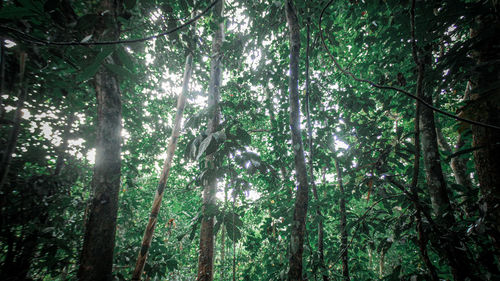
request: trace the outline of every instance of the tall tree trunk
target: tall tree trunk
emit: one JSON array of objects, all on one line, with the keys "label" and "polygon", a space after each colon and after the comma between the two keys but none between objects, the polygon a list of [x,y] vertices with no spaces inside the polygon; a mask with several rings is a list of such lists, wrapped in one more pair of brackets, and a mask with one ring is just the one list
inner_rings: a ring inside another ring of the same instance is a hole
[{"label": "tall tree trunk", "polygon": [[[235,281],[236,281],[236,245],[235,236],[235,232],[233,229],[232,236],[232,244],[233,248],[232,263],[232,280]],[[236,192],[237,191],[233,190],[232,213],[232,224],[234,228],[235,222],[235,208],[236,196]]]},{"label": "tall tree trunk", "polygon": [[[421,209],[419,207],[417,202],[420,202],[418,191],[418,184],[420,168],[420,124],[421,106],[418,100],[416,103],[415,108],[414,131],[414,145],[415,147],[413,173],[410,187],[410,191],[415,200],[413,203],[415,211],[415,216],[417,236],[417,240],[421,256],[429,272],[432,281],[437,281],[439,280],[436,269],[432,263],[428,255],[427,246],[428,240],[423,226]],[[422,99],[423,93],[425,68],[424,61],[419,58],[415,35],[415,0],[412,0],[410,12],[411,40],[412,48],[412,56],[417,68],[416,96]]]},{"label": "tall tree trunk", "polygon": [[[99,281],[107,281],[112,279],[113,254],[115,242],[116,223],[118,207],[118,199],[120,184],[121,159],[120,155],[121,135],[121,97],[119,83],[113,73],[101,65],[94,78],[94,86],[97,98],[98,119],[95,163],[92,181],[92,196],[89,208],[88,218],[86,223],[85,232],[78,275],[78,280]],[[103,16],[95,27],[99,39],[115,39],[119,37],[117,22],[111,27],[107,27]],[[100,6],[101,11],[106,11],[115,16],[122,5],[121,1],[107,0],[102,0]],[[113,63],[111,58],[109,63]]]},{"label": "tall tree trunk", "polygon": [[291,227],[290,252],[288,279],[291,281],[302,280],[302,258],[304,245],[305,231],[305,226],[308,206],[309,186],[300,126],[300,113],[298,84],[299,76],[300,33],[297,15],[292,0],[286,1],[286,16],[288,24],[290,37],[290,64],[289,89],[290,111],[290,125],[292,141],[292,145],[294,153],[294,162],[298,185],[294,211],[293,221]]},{"label": "tall tree trunk", "polygon": [[[4,38],[0,36],[0,93],[5,94],[5,60],[6,58],[5,53]],[[4,117],[5,113],[5,106],[3,102],[3,97],[0,97],[0,119],[1,121]],[[0,9],[3,8],[3,1],[0,1]]]},{"label": "tall tree trunk", "polygon": [[145,230],[140,251],[137,259],[135,268],[132,276],[132,280],[140,280],[144,267],[152,240],[162,200],[169,175],[179,136],[180,136],[182,119],[187,97],[192,70],[193,57],[190,53],[186,58],[182,88],[182,92],[179,94],[177,102],[177,109],[172,134],[168,145],[166,158],[165,158],[162,172],[155,195],[148,223]]},{"label": "tall tree trunk", "polygon": [[21,123],[22,111],[27,95],[27,90],[24,81],[25,69],[27,54],[23,52],[20,55],[19,88],[19,92],[16,110],[14,114],[13,125],[7,141],[7,146],[5,151],[2,157],[0,165],[0,192],[4,193],[5,198],[10,191],[4,191],[3,187],[6,182],[8,175],[12,158],[12,154],[14,153],[17,143],[19,132],[21,128]]},{"label": "tall tree trunk", "polygon": [[[465,280],[469,278],[476,281],[475,273],[472,267],[473,264],[468,257],[460,238],[457,234],[452,232],[446,233],[455,224],[454,211],[451,206],[446,184],[443,174],[441,165],[440,156],[438,149],[436,129],[433,110],[423,106],[420,117],[421,133],[421,144],[423,155],[426,178],[426,183],[430,196],[433,210],[436,217],[436,222],[440,229],[438,235],[438,240],[431,241],[434,245],[448,261],[450,268],[455,280]],[[424,90],[421,97],[430,104],[432,104],[432,96]],[[424,76],[425,66],[424,61],[419,66],[419,70]]]},{"label": "tall tree trunk", "polygon": [[[314,199],[319,203],[319,197],[315,183],[314,174],[314,154],[312,134],[312,124],[310,114],[310,88],[309,65],[310,41],[310,25],[308,22],[307,26],[306,61],[306,87],[305,85],[306,93],[306,113],[308,134],[309,160],[309,167],[310,183],[312,188],[313,194]],[[324,255],[324,245],[323,241],[324,233],[323,223],[320,205],[317,205],[316,214],[319,218],[318,227],[318,248],[319,260],[321,271],[322,278],[324,281],[328,281],[328,275],[327,270],[325,266]]]},{"label": "tall tree trunk", "polygon": [[[200,233],[200,242],[199,251],[198,270],[197,281],[213,281],[214,239],[214,216],[213,211],[216,207],[215,196],[217,188],[217,180],[215,174],[214,154],[211,154],[206,156],[206,168],[212,171],[204,186],[203,195],[202,219]],[[212,110],[212,114],[208,122],[207,134],[216,132],[218,126],[220,121],[220,112],[219,105],[220,97],[221,69],[221,63],[222,55],[221,50],[224,34],[224,25],[222,20],[224,0],[220,0],[214,7],[214,17],[218,24],[218,28],[213,35],[211,68],[209,89],[208,108]]]},{"label": "tall tree trunk", "polygon": [[[474,35],[478,38],[476,53],[477,65],[475,71],[478,75],[471,93],[472,106],[475,108],[474,115],[478,121],[493,125],[500,126],[500,88],[497,83],[500,79],[500,53],[498,49],[500,42],[500,3],[493,1],[491,5],[487,3],[484,8],[485,14],[477,18],[478,28]],[[491,129],[472,125],[473,147],[481,148],[474,151],[475,166],[485,209],[485,215],[487,230],[498,252],[500,252],[500,203],[500,153],[500,130]]]},{"label": "tall tree trunk", "polygon": [[[224,224],[225,223],[221,224],[221,258],[220,256],[221,262],[221,280],[225,280],[225,268],[226,270],[225,261],[225,248],[226,238],[225,240],[226,233]],[[223,219],[225,217],[225,213],[227,202],[228,191],[228,187],[227,185],[225,189],[224,204],[224,208],[222,214]]]},{"label": "tall tree trunk", "polygon": [[340,166],[337,158],[335,157],[334,159],[340,193],[339,208],[340,206],[340,223],[341,241],[341,245],[342,253],[341,251],[342,267],[342,273],[344,281],[349,281],[350,279],[348,261],[348,237],[346,225],[347,224],[346,215],[346,206],[345,199],[346,197],[343,184],[342,178],[342,174]]}]

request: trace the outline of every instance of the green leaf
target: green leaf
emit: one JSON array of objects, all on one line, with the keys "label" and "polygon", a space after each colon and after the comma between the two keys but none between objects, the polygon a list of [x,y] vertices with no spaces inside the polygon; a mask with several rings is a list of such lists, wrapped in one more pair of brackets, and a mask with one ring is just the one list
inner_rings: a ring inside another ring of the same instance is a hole
[{"label": "green leaf", "polygon": [[238,127],[236,131],[236,135],[243,145],[250,145],[251,143],[251,137],[246,131],[239,127]]},{"label": "green leaf", "polygon": [[202,141],[198,149],[198,154],[197,152],[196,160],[200,160],[199,159],[203,154],[209,148],[211,144],[216,142],[212,134],[211,134]]},{"label": "green leaf", "polygon": [[83,68],[82,72],[77,75],[76,80],[77,82],[81,82],[89,79],[95,75],[105,58],[106,58],[115,50],[114,46],[106,46],[100,51],[90,65],[87,66]]},{"label": "green leaf", "polygon": [[129,9],[129,10],[134,8],[136,4],[136,0],[124,0],[124,4],[127,9]]},{"label": "green leaf", "polygon": [[9,6],[4,8],[0,11],[0,19],[20,19],[25,17],[32,16],[36,15],[36,13],[26,8],[22,7]]},{"label": "green leaf", "polygon": [[119,79],[124,80],[128,78],[135,78],[135,76],[130,72],[126,69],[122,67],[115,64],[109,64],[105,63],[104,66],[109,70],[115,74]]}]

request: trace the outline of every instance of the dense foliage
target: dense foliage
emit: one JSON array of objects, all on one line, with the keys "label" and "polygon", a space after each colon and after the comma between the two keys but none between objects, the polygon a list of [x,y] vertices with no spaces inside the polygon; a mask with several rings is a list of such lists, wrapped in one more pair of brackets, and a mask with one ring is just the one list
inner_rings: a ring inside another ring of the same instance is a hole
[{"label": "dense foliage", "polygon": [[[290,128],[289,71],[290,45],[285,9],[293,1],[300,29],[299,87],[302,136],[307,163],[310,191],[302,260],[304,280],[433,280],[433,270],[441,280],[496,280],[500,279],[498,212],[500,162],[481,160],[483,148],[498,156],[498,129],[486,129],[430,111],[420,102],[421,121],[417,135],[415,129],[416,100],[390,88],[401,88],[456,116],[500,126],[500,59],[498,54],[500,22],[498,1],[455,0],[305,1],[225,0],[222,19],[206,10],[210,1],[122,0],[114,13],[99,10],[99,1],[45,0],[7,0],[0,3],[1,81],[0,151],[2,158],[0,193],[0,275],[3,280],[76,280],[86,224],[93,195],[92,181],[98,121],[95,75],[104,70],[118,80],[122,111],[120,192],[112,273],[117,280],[130,279],[148,220],[174,123],[186,56],[193,55],[193,70],[181,132],[143,276],[144,280],[195,280],[198,268],[200,225],[204,216],[215,216],[214,280],[286,280],[288,274],[297,179]],[[209,107],[210,64],[216,55],[221,56],[220,123],[212,132],[207,129],[210,117],[216,109]],[[217,179],[216,207],[202,209],[202,190],[211,178]],[[225,33],[220,54],[211,53],[217,20],[224,20]],[[96,30],[108,31],[119,26],[119,42],[100,45]],[[183,29],[138,42],[126,41],[146,37],[173,29],[201,12],[202,17]],[[436,183],[426,160],[435,156],[443,181]],[[468,279],[455,271],[462,261],[469,267]],[[334,59],[351,74],[370,81],[360,82],[334,66]],[[434,183],[445,189],[444,198],[432,192]],[[457,244],[463,261],[451,260]],[[490,143],[479,142],[483,135],[489,136]],[[306,116],[310,116],[311,131],[309,135]],[[435,143],[438,156],[428,149]],[[428,120],[435,119],[435,127],[428,127]],[[482,180],[488,175],[493,179],[486,184]]]}]

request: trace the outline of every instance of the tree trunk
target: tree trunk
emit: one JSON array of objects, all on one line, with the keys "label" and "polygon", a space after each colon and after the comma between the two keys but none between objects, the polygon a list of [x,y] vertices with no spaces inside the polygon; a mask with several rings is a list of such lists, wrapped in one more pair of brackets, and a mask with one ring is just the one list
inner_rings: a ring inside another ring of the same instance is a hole
[{"label": "tree trunk", "polygon": [[0,165],[0,192],[4,193],[5,199],[10,192],[4,191],[3,187],[7,180],[8,175],[12,159],[12,155],[15,150],[19,133],[21,126],[22,110],[27,96],[27,92],[26,88],[24,84],[25,68],[27,56],[23,51],[20,55],[20,70],[19,75],[20,79],[19,88],[19,92],[16,110],[14,114],[13,125],[7,142],[7,146],[5,151],[2,157]]},{"label": "tree trunk", "polygon": [[[319,202],[319,198],[316,185],[315,186],[314,171],[314,154],[312,134],[312,126],[310,114],[310,89],[309,66],[310,40],[310,25],[308,22],[307,27],[307,34],[306,57],[306,106],[306,113],[308,134],[309,160],[309,169],[310,181],[313,193],[313,196],[316,202]],[[321,210],[318,203],[316,211],[316,214],[319,219],[318,226],[318,248],[319,260],[321,271],[323,281],[328,281],[328,277],[327,270],[325,266],[324,257],[324,247],[323,243],[324,231]]]},{"label": "tree trunk", "polygon": [[[450,164],[451,168],[453,172],[456,183],[465,187],[469,190],[473,188],[472,181],[470,177],[467,173],[467,163],[468,159],[458,156],[452,158]],[[458,135],[456,144],[453,150],[444,137],[440,128],[437,128],[437,133],[438,143],[442,150],[443,150],[450,154],[455,153],[460,151],[465,144],[461,134]]]},{"label": "tree trunk", "polygon": [[[429,272],[432,281],[437,281],[439,280],[436,269],[432,263],[428,255],[427,246],[428,240],[423,226],[421,209],[417,206],[417,202],[420,202],[418,190],[417,186],[419,177],[420,167],[420,119],[421,107],[420,103],[416,101],[415,111],[414,130],[415,128],[414,138],[415,154],[412,180],[410,187],[410,191],[416,202],[413,202],[415,212],[415,216],[418,246],[423,260]],[[423,85],[424,71],[423,62],[421,62],[417,56],[416,45],[414,45],[413,54],[415,62],[416,62],[418,71],[416,89],[416,96],[421,98],[423,94]],[[414,9],[415,1],[412,1],[412,27],[414,23]],[[414,40],[412,44],[416,44]]]},{"label": "tree trunk", "polygon": [[[475,274],[471,267],[473,263],[469,259],[459,236],[452,231],[448,232],[455,223],[454,213],[448,195],[446,183],[443,175],[438,148],[436,129],[433,111],[427,107],[422,107],[420,119],[421,131],[421,144],[424,162],[426,178],[426,184],[429,192],[437,226],[441,229],[437,234],[438,238],[431,241],[436,249],[447,259],[454,279],[458,281],[468,279],[475,280]],[[432,104],[432,97],[424,91],[422,94],[423,99],[430,104]],[[423,62],[419,66],[419,73],[424,74],[425,66]]]},{"label": "tree trunk", "polygon": [[[98,109],[97,116],[98,120],[97,129],[96,151],[94,171],[92,182],[92,196],[89,208],[88,219],[86,223],[85,232],[78,275],[78,280],[99,281],[105,281],[112,280],[113,253],[115,242],[116,223],[118,207],[118,199],[120,184],[120,178],[121,160],[120,156],[121,134],[121,98],[119,84],[112,72],[101,65],[94,78],[94,87],[96,92]],[[112,28],[106,28],[106,21],[101,17],[102,22],[96,24],[98,39],[114,39],[118,38],[117,22]],[[107,11],[113,14],[117,14],[117,9],[121,6],[121,2],[116,3],[112,0],[101,0],[101,11]]]},{"label": "tree trunk", "polygon": [[164,163],[162,172],[155,195],[148,223],[144,233],[140,251],[137,259],[135,268],[132,276],[132,280],[140,280],[151,244],[161,204],[173,159],[179,136],[180,136],[182,119],[189,87],[189,82],[191,77],[193,58],[192,54],[189,54],[186,58],[182,87],[182,91],[178,97],[176,114],[174,124],[174,126],[167,150],[167,154]]},{"label": "tree trunk", "polygon": [[305,235],[305,227],[307,212],[309,191],[309,187],[300,126],[300,113],[298,84],[299,76],[300,33],[297,15],[293,6],[292,0],[286,1],[286,16],[288,24],[290,36],[290,66],[289,89],[290,111],[290,125],[292,141],[292,145],[294,153],[294,161],[298,185],[294,211],[293,221],[291,227],[290,252],[288,279],[291,281],[302,280],[302,263],[303,247]]},{"label": "tree trunk", "polygon": [[[500,88],[497,83],[500,79],[500,54],[497,49],[500,42],[500,5],[497,1],[485,8],[485,14],[477,18],[478,26],[477,35],[478,41],[476,45],[477,66],[474,70],[478,75],[471,93],[472,106],[474,107],[474,115],[478,121],[493,125],[500,126]],[[481,148],[474,151],[475,165],[484,207],[487,230],[498,252],[500,251],[500,203],[500,153],[500,130],[476,126],[472,126],[473,147]]]},{"label": "tree trunk", "polygon": [[347,224],[346,215],[346,208],[345,199],[346,197],[343,185],[341,169],[337,158],[335,156],[334,160],[337,174],[340,193],[339,208],[340,206],[340,223],[341,241],[341,245],[342,273],[344,281],[349,281],[350,279],[348,261],[348,237],[346,225]]},{"label": "tree trunk", "polygon": [[[215,196],[217,188],[217,180],[215,174],[216,167],[214,161],[214,155],[212,154],[206,156],[206,168],[210,170],[208,179],[204,185],[203,196],[202,219],[200,233],[200,242],[197,281],[213,281],[214,240],[214,211],[216,207]],[[220,0],[214,7],[214,17],[218,24],[218,27],[213,36],[212,49],[212,55],[208,104],[208,108],[214,111],[208,122],[207,134],[216,132],[220,119],[220,112],[219,105],[220,97],[221,69],[221,63],[222,55],[221,50],[224,34],[224,24],[221,19],[223,12],[223,7],[224,1]]]},{"label": "tree trunk", "polygon": [[[5,60],[6,58],[5,53],[4,38],[0,36],[0,93],[5,94]],[[5,105],[3,101],[3,97],[0,96],[0,119],[1,121],[4,117],[5,113]],[[3,8],[3,1],[1,1],[0,4],[0,9]]]}]

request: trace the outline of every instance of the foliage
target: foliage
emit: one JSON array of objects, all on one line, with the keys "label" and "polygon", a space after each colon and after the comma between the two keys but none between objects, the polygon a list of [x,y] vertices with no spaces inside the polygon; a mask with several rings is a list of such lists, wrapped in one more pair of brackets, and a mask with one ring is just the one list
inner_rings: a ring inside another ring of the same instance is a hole
[{"label": "foliage", "polygon": [[[194,32],[187,29],[142,43],[84,46],[58,46],[34,44],[33,37],[55,42],[90,42],[95,23],[106,15],[93,14],[98,1],[74,1],[66,0],[22,1],[2,1],[0,16],[5,72],[2,83],[1,147],[6,146],[20,89],[25,86],[29,94],[24,106],[20,133],[8,176],[1,192],[0,268],[4,275],[13,264],[27,270],[27,276],[33,280],[75,280],[88,202],[92,195],[90,186],[95,148],[96,100],[91,80],[100,66],[108,68],[120,81],[123,111],[121,191],[113,273],[120,280],[130,277],[141,242],[173,123],[176,99],[179,94],[185,53],[194,52],[194,73],[185,113],[184,129],[180,138],[144,274],[154,280],[191,280],[196,276],[203,181],[210,177],[219,178],[217,208],[212,211],[215,216],[216,246],[215,280],[229,279],[234,272],[237,280],[284,280],[288,269],[289,239],[296,185],[288,118],[288,32],[284,15],[285,1],[227,1],[224,19],[227,29],[223,50],[223,84],[221,88],[221,124],[213,134],[206,134],[206,117],[213,108],[206,108],[210,64],[211,18],[209,14],[198,20]],[[310,86],[314,157],[313,164],[319,200],[310,199],[304,257],[304,275],[310,281],[321,276],[318,252],[318,222],[322,221],[325,228],[325,263],[330,279],[341,280],[341,252],[338,178],[333,159],[339,159],[346,195],[351,280],[429,280],[428,272],[420,255],[415,220],[416,211],[410,199],[387,179],[394,178],[407,188],[412,178],[414,152],[414,101],[395,92],[377,89],[355,81],[337,71],[321,45],[317,20],[327,1],[296,1],[304,47],[307,23],[311,25]],[[323,23],[328,46],[342,65],[357,75],[383,85],[398,86],[414,92],[418,72],[411,56],[410,1],[398,0],[362,1],[335,1],[325,12]],[[464,97],[467,82],[476,68],[471,54],[478,39],[469,37],[469,30],[476,27],[475,19],[490,10],[493,1],[449,1],[417,1],[415,38],[418,49],[428,54],[429,66],[425,78],[425,90],[432,93],[435,105],[451,112],[462,111],[470,120],[482,114],[467,106]],[[448,158],[453,152],[442,150],[441,161],[457,222],[452,231],[464,237],[465,245],[484,279],[494,280],[499,272],[492,246],[482,223],[483,213],[477,180],[471,188],[456,184]],[[125,0],[119,18],[122,40],[146,37],[174,27],[208,5],[203,1],[145,1]],[[465,143],[463,149],[472,148],[469,126],[440,116],[435,120],[446,141],[454,145],[460,133]],[[450,268],[435,246],[428,243],[429,255],[441,279],[451,279]],[[425,209],[431,211],[423,165],[420,165],[419,197]],[[19,81],[19,55],[22,51],[29,55],[23,85]],[[205,155],[215,153],[216,168],[205,167]],[[66,164],[59,175],[53,174],[58,157]],[[62,134],[72,113],[76,116],[67,135]],[[431,222],[424,221],[425,233],[433,240]],[[476,176],[474,163],[469,160],[466,174]],[[301,53],[301,75],[305,74],[305,47]]]}]

